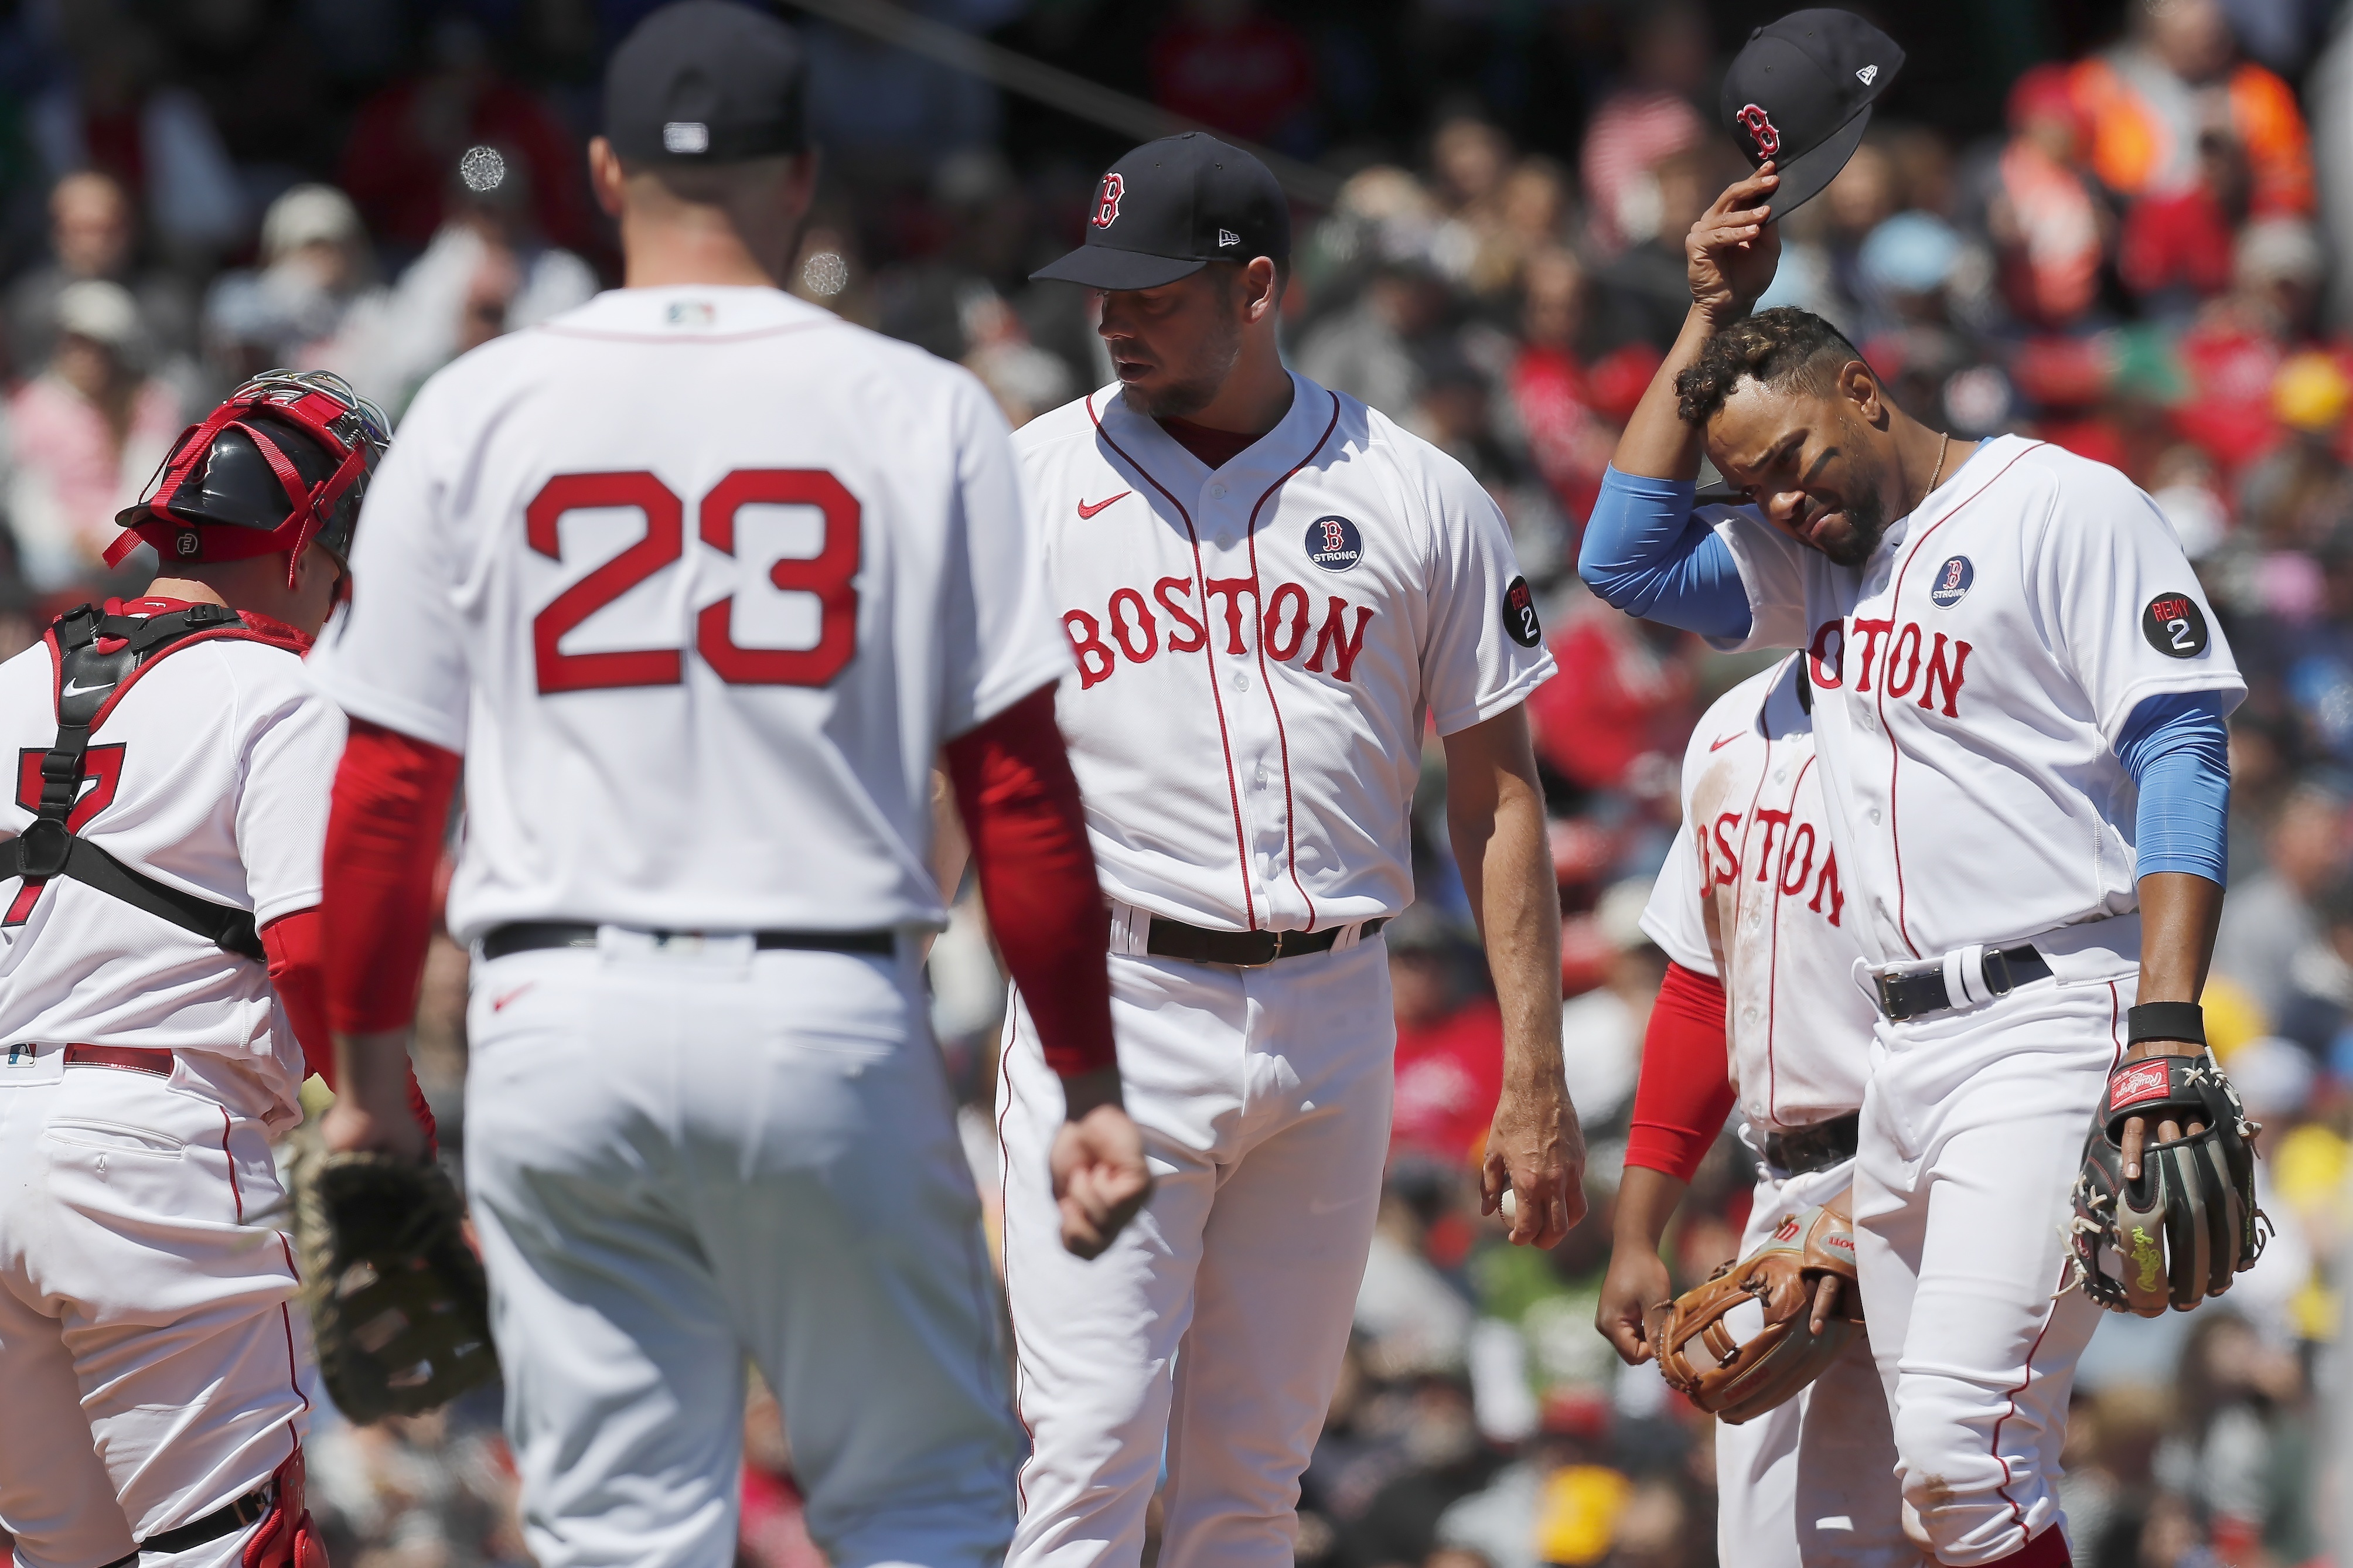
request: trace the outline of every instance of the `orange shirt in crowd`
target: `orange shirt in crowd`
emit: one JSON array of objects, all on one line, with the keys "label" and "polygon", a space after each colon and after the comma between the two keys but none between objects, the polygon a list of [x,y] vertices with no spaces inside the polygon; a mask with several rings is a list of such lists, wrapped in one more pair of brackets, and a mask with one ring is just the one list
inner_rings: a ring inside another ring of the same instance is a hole
[{"label": "orange shirt in crowd", "polygon": [[[2244,152],[2252,179],[2252,208],[2257,214],[2309,215],[2316,207],[2309,133],[2291,87],[2273,71],[2251,62],[2235,66],[2223,84],[2232,128]],[[2094,56],[2073,68],[2073,87],[2092,130],[2091,167],[2109,188],[2128,196],[2168,193],[2152,190],[2167,171],[2193,162],[2192,150],[2176,146],[2176,128],[2154,109],[2111,60]]]}]

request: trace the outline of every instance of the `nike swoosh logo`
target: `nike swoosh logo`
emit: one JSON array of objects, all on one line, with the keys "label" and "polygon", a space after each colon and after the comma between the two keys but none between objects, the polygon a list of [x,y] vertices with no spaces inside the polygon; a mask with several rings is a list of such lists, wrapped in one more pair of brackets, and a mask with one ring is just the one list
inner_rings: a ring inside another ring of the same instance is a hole
[{"label": "nike swoosh logo", "polygon": [[1711,744],[1709,749],[1712,753],[1735,741],[1741,737],[1741,732],[1736,732]]},{"label": "nike swoosh logo", "polygon": [[62,687],[62,695],[69,697],[110,689],[119,683],[107,683],[86,686],[79,686],[69,682]]},{"label": "nike swoosh logo", "polygon": [[1132,491],[1124,491],[1092,505],[1082,501],[1077,503],[1077,513],[1082,519],[1091,519],[1117,501],[1132,493]]}]

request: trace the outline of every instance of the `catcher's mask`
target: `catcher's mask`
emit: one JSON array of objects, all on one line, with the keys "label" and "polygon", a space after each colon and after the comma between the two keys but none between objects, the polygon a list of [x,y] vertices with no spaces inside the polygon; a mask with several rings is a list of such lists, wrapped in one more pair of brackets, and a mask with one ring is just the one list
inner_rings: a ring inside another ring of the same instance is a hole
[{"label": "catcher's mask", "polygon": [[206,418],[182,433],[142,501],[116,515],[125,531],[106,552],[105,561],[114,567],[142,539],[153,546],[167,565],[219,562],[283,552],[289,556],[289,587],[303,546],[315,540],[345,568],[367,481],[389,442],[388,424],[380,411],[332,372],[271,370],[243,383]]}]

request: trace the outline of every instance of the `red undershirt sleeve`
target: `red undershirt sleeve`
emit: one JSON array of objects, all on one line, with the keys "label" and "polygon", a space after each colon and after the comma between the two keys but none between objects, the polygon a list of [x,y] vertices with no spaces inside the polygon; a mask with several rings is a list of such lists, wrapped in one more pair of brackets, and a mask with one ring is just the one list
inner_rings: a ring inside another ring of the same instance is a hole
[{"label": "red undershirt sleeve", "polygon": [[1689,1181],[1722,1128],[1737,1098],[1726,1069],[1725,993],[1719,980],[1671,961],[1649,1020],[1631,1118],[1626,1162]]},{"label": "red undershirt sleeve", "polygon": [[327,1022],[320,912],[315,906],[285,916],[261,927],[260,936],[268,959],[268,972],[290,1020],[310,1071],[322,1078],[331,1091],[335,1086],[331,1034]]},{"label": "red undershirt sleeve", "polygon": [[[318,907],[288,914],[262,928],[260,935],[268,958],[269,973],[303,1052],[308,1069],[321,1077],[332,1092],[336,1086],[332,1036],[327,1020],[323,923]],[[412,1068],[408,1083],[408,1107],[426,1134],[428,1149],[438,1152],[438,1127]]]},{"label": "red undershirt sleeve", "polygon": [[1049,684],[950,743],[944,748],[958,806],[972,846],[982,894],[1000,950],[1029,1011],[1050,1067],[1064,1077],[1114,1065],[1106,961],[1108,918],[1086,832],[1078,789],[1053,713],[1054,687]]},{"label": "red undershirt sleeve", "polygon": [[462,765],[459,754],[355,718],[335,779],[325,846],[322,930],[326,1020],[332,1032],[355,1035],[403,1029],[413,1020],[432,922],[431,894],[449,804]]}]

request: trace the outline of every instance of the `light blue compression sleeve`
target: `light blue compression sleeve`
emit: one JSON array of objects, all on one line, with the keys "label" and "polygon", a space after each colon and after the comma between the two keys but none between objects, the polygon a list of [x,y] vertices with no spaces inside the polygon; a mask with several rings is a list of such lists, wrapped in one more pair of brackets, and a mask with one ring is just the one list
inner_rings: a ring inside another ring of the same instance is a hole
[{"label": "light blue compression sleeve", "polygon": [[2162,872],[2189,873],[2222,885],[2226,874],[2226,836],[2230,788],[2227,732],[2220,693],[2166,693],[2145,698],[2133,711],[2114,748],[2140,790],[2137,819],[2137,876]]},{"label": "light blue compression sleeve", "polygon": [[1746,593],[1729,546],[1694,513],[1694,483],[1627,475],[1611,466],[1607,470],[1584,536],[1578,565],[1579,577],[1606,602],[1637,618],[1655,620],[1716,638],[1736,639],[1746,636],[1753,621]]}]

